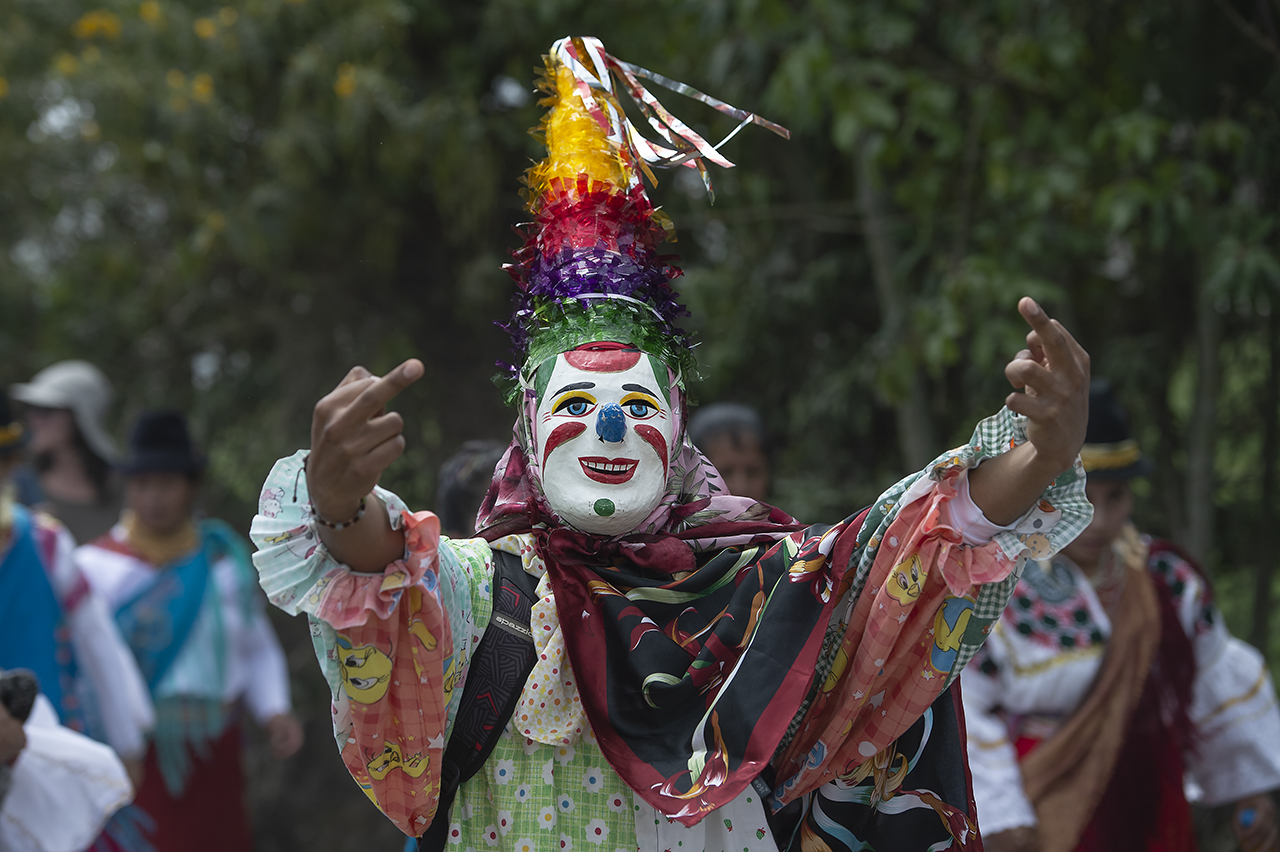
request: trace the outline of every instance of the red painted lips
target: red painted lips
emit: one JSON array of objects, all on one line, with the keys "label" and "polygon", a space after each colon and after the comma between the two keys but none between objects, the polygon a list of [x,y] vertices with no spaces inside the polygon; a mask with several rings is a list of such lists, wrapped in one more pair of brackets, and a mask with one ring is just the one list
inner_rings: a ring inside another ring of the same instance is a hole
[{"label": "red painted lips", "polygon": [[620,484],[629,481],[633,476],[638,465],[638,460],[621,458],[617,459],[612,459],[601,457],[580,457],[579,462],[585,474],[594,481],[605,484]]}]

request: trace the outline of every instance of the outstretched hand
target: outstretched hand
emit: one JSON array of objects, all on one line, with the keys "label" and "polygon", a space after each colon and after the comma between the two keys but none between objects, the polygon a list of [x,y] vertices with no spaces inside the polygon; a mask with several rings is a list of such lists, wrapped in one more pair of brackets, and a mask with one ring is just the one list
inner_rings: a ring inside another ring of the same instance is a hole
[{"label": "outstretched hand", "polygon": [[1028,441],[969,471],[970,496],[991,522],[1003,526],[1020,519],[1057,477],[1071,467],[1084,441],[1088,418],[1088,396],[1090,380],[1090,359],[1087,353],[1057,320],[1051,319],[1033,299],[1024,296],[1017,308],[1033,329],[1026,338],[1028,348],[1020,351],[1004,370],[1012,385],[1025,391],[1010,393],[1005,402],[1012,411],[1027,416]]},{"label": "outstretched hand", "polygon": [[361,500],[373,490],[384,470],[404,451],[403,420],[399,414],[384,410],[389,401],[423,375],[424,367],[418,359],[409,359],[382,377],[374,376],[361,366],[353,367],[336,388],[315,405],[311,431],[311,450],[307,463],[307,479],[313,507],[320,516],[334,522],[343,522],[356,514]]},{"label": "outstretched hand", "polygon": [[1018,304],[1019,311],[1033,329],[1026,337],[1027,349],[1021,350],[1005,368],[1005,374],[1013,386],[1026,391],[1010,393],[1005,402],[1010,409],[1028,417],[1028,439],[1046,466],[1060,473],[1072,465],[1084,442],[1088,418],[1088,399],[1090,379],[1090,356],[1061,324],[1050,317],[1031,297],[1023,297]]}]

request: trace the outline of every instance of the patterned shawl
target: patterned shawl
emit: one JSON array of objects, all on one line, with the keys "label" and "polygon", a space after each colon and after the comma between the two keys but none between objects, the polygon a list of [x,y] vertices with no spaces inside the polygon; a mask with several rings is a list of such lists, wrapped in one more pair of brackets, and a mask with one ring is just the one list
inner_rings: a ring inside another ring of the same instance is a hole
[{"label": "patterned shawl", "polygon": [[537,403],[528,393],[511,448],[500,463],[479,516],[480,535],[490,541],[515,533],[532,532],[555,594],[557,612],[586,713],[608,760],[625,782],[659,811],[690,826],[740,794],[768,764],[809,690],[838,590],[856,545],[861,516],[838,525],[806,527],[775,507],[725,493],[720,475],[684,434],[684,402],[671,376],[675,440],[666,492],[659,504],[635,532],[613,538],[582,533],[565,526],[546,502],[528,427]]}]

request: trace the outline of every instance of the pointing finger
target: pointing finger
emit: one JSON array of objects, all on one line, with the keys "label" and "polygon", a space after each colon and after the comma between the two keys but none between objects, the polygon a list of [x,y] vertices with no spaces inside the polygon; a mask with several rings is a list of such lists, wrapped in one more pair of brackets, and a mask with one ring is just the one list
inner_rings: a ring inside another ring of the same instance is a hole
[{"label": "pointing finger", "polygon": [[[1018,309],[1026,321],[1032,326],[1033,332],[1044,352],[1053,366],[1060,369],[1075,361],[1075,354],[1067,340],[1068,336],[1064,327],[1058,322],[1050,317],[1032,297],[1023,297],[1018,304]],[[1034,353],[1036,348],[1029,333],[1027,342]]]},{"label": "pointing finger", "polygon": [[1067,328],[1056,319],[1051,321],[1059,330],[1066,344],[1073,354],[1079,364],[1083,367],[1087,367],[1090,362],[1089,355],[1082,345],[1077,341]]},{"label": "pointing finger", "polygon": [[399,393],[421,377],[424,373],[423,363],[414,357],[406,361],[383,377],[372,382],[349,407],[348,413],[361,419],[366,419],[382,411],[386,404]]}]

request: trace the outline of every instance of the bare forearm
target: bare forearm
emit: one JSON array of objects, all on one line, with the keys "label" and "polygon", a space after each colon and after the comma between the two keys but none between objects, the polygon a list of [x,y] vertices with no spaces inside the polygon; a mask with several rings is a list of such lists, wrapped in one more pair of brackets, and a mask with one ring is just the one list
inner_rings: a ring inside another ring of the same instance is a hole
[{"label": "bare forearm", "polygon": [[374,494],[367,496],[365,513],[358,522],[337,530],[317,524],[321,539],[332,556],[356,572],[365,573],[381,573],[388,564],[402,558],[404,553],[404,531],[392,529],[384,504]]},{"label": "bare forearm", "polygon": [[1023,516],[1070,463],[1048,460],[1039,454],[1033,444],[1024,443],[984,463],[969,472],[970,497],[992,523],[1003,526],[1011,523]]}]

